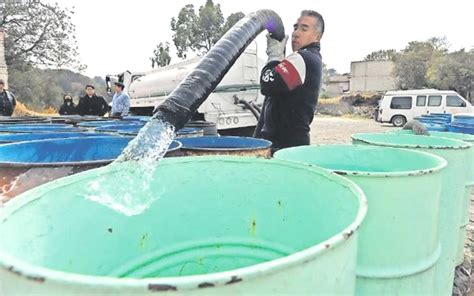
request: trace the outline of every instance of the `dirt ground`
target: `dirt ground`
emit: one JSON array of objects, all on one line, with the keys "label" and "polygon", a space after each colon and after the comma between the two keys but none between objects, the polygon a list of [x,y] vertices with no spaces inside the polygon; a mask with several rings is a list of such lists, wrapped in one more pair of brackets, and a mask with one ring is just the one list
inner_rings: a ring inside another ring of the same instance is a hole
[{"label": "dirt ground", "polygon": [[395,129],[395,127],[386,124],[382,125],[374,120],[364,119],[352,119],[340,117],[327,117],[318,115],[315,118],[311,126],[311,144],[333,144],[344,143],[351,144],[351,135],[355,133],[376,132],[385,132],[391,129]]}]

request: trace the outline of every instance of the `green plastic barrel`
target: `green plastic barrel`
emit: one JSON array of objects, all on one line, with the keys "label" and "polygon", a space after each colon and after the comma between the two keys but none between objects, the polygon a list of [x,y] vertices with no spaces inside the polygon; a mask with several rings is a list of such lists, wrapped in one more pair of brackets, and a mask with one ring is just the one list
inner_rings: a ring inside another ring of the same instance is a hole
[{"label": "green plastic barrel", "polygon": [[441,250],[438,235],[438,225],[439,199],[441,191],[441,171],[448,164],[444,159],[427,153],[409,150],[357,145],[325,145],[321,146],[304,146],[280,150],[275,154],[275,158],[307,163],[320,166],[347,177],[359,185],[366,195],[370,209],[366,219],[360,230],[358,249],[356,295],[415,295],[420,294],[431,295],[435,294],[435,265],[439,258]]},{"label": "green plastic barrel", "polygon": [[[459,239],[459,223],[462,217],[461,205],[464,204],[465,194],[466,178],[471,162],[470,144],[462,141],[432,136],[426,137],[411,135],[384,133],[371,133],[366,134],[356,134],[352,136],[353,144],[366,144],[389,147],[405,148],[419,150],[431,153],[441,157],[448,161],[448,167],[443,171],[442,190],[441,195],[439,232],[442,250],[440,259],[437,265],[436,285],[436,295],[451,295],[452,291]],[[418,186],[412,190],[420,190]],[[419,227],[417,222],[413,227]]]},{"label": "green plastic barrel", "polygon": [[[456,260],[458,266],[464,262],[464,248],[467,230],[467,226],[469,223],[470,217],[471,195],[474,179],[474,135],[464,134],[460,133],[446,132],[438,132],[430,131],[430,136],[441,137],[459,140],[467,142],[472,145],[470,149],[471,153],[472,164],[468,169],[470,170],[471,176],[466,185],[466,188],[464,201],[461,205],[461,210],[462,212],[460,224],[460,228],[458,240],[458,246]],[[413,134],[413,130],[395,130],[391,133],[404,134]]]},{"label": "green plastic barrel", "polygon": [[238,157],[187,157],[164,159],[152,175],[150,190],[156,193],[157,199],[140,215],[126,216],[86,198],[88,184],[99,175],[114,184],[126,177],[132,183],[142,184],[142,176],[135,174],[136,164],[128,163],[92,170],[51,182],[25,193],[5,205],[0,214],[0,295],[155,295],[168,292],[172,295],[217,295],[336,294],[353,295],[355,287],[355,271],[358,229],[367,211],[364,193],[353,182],[319,168],[284,161]]}]

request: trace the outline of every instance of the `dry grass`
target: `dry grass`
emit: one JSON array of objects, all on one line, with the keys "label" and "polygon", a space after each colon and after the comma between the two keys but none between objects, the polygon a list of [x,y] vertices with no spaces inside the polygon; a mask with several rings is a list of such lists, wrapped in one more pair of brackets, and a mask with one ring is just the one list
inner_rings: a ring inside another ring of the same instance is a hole
[{"label": "dry grass", "polygon": [[14,116],[45,116],[58,115],[58,113],[56,109],[52,107],[49,107],[42,111],[43,112],[38,112],[28,109],[28,107],[22,103],[18,101],[17,102],[13,115]]},{"label": "dry grass", "polygon": [[334,97],[336,98],[320,99],[318,100],[318,104],[327,105],[336,105],[340,103],[341,97]]}]

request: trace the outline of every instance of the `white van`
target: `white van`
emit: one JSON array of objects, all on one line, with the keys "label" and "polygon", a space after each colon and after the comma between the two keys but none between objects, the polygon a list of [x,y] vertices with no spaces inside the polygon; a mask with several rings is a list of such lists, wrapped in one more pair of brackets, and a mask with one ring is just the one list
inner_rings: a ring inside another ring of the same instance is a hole
[{"label": "white van", "polygon": [[383,123],[391,123],[395,126],[399,127],[418,116],[434,113],[447,113],[451,114],[464,113],[473,113],[473,105],[454,91],[446,91],[431,89],[422,89],[420,90],[388,91],[380,101],[377,113],[375,117],[376,121]]}]

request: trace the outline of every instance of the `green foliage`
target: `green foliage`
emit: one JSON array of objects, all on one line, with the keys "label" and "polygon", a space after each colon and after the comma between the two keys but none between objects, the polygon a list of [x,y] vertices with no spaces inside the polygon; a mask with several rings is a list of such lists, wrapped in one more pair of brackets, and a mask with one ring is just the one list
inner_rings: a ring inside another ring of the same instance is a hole
[{"label": "green foliage", "polygon": [[321,83],[322,85],[322,89],[324,92],[329,81],[329,78],[332,76],[338,75],[337,70],[333,68],[327,68],[327,66],[324,62],[322,72],[323,73]]},{"label": "green foliage", "polygon": [[245,15],[241,12],[233,13],[225,20],[221,10],[220,4],[216,4],[211,0],[206,0],[205,5],[200,7],[197,14],[192,4],[188,4],[181,9],[176,20],[173,16],[171,20],[171,30],[174,32],[173,37],[173,42],[177,49],[177,55],[181,58],[186,58],[188,52],[191,51],[201,55],[207,53],[214,44],[237,22]]},{"label": "green foliage", "polygon": [[474,50],[467,51],[463,49],[453,52],[448,52],[448,41],[444,38],[431,38],[427,41],[423,42],[416,41],[410,42],[406,48],[396,55],[395,61],[394,74],[398,81],[398,86],[402,89],[409,89],[431,87],[431,88],[455,90],[468,99],[474,87]]},{"label": "green foliage", "polygon": [[442,89],[451,89],[456,91],[465,97],[469,98],[471,91],[474,90],[474,48],[467,52],[464,48],[460,50],[435,57],[435,62],[432,63],[427,72],[427,78],[430,85]]},{"label": "green foliage", "polygon": [[228,16],[225,23],[222,31],[224,35],[229,29],[230,29],[239,21],[246,16],[241,12],[236,12],[238,13],[233,13]]},{"label": "green foliage", "polygon": [[404,89],[424,88],[429,86],[426,77],[426,72],[430,65],[431,59],[435,51],[437,51],[430,42],[411,41],[408,45],[396,58],[395,61],[394,73],[397,78],[399,88]]},{"label": "green foliage", "polygon": [[392,49],[388,49],[390,50],[381,50],[375,51],[367,55],[364,59],[364,61],[392,61],[395,59],[396,55],[396,50]]},{"label": "green foliage", "polygon": [[187,50],[193,49],[193,45],[196,41],[195,40],[197,37],[197,30],[196,26],[198,17],[195,12],[193,4],[188,4],[180,10],[177,21],[174,17],[171,20],[171,30],[174,32],[173,37],[173,41],[176,47],[178,57],[185,59],[187,55],[186,54]]},{"label": "green foliage", "polygon": [[84,95],[84,88],[86,84],[93,84],[96,88],[97,94],[105,94],[105,81],[99,77],[92,79],[83,75],[67,70],[54,70],[48,69],[44,70],[28,66],[21,69],[14,68],[9,70],[9,87],[15,94],[18,100],[34,110],[42,110],[50,106],[57,108],[62,104],[63,100],[62,98],[64,94],[69,93],[73,95],[75,104],[78,104],[78,97]]},{"label": "green foliage", "polygon": [[55,4],[46,3],[43,1],[28,1],[21,5],[17,4],[16,1],[6,1],[2,13],[3,18],[0,18],[0,28],[3,27],[7,33],[5,41],[5,54],[7,65],[11,68],[20,68],[25,65],[46,67],[53,68],[59,68],[84,69],[85,67],[79,63],[78,56],[78,49],[75,37],[75,27],[71,20],[73,11]]},{"label": "green foliage", "polygon": [[150,59],[152,63],[152,68],[159,67],[163,67],[169,65],[171,61],[171,57],[169,52],[170,50],[170,44],[167,42],[164,44],[160,42],[156,49],[153,51],[153,55]]}]

